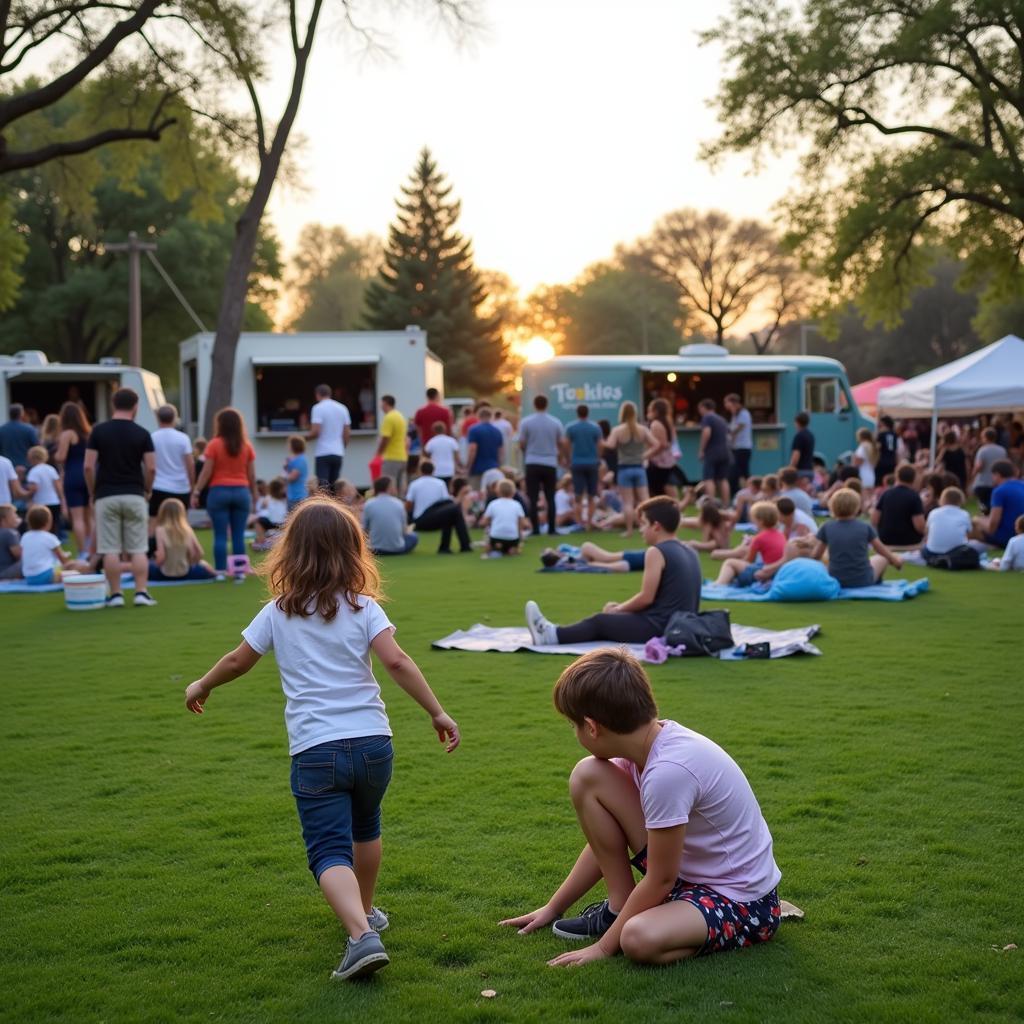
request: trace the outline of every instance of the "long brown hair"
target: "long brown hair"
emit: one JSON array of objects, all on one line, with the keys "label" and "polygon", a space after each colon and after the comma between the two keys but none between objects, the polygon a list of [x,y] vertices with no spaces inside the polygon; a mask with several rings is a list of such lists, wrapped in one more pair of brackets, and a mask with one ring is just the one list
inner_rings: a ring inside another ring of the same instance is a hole
[{"label": "long brown hair", "polygon": [[631,440],[635,441],[639,433],[637,419],[637,409],[635,404],[630,401],[624,401],[620,407],[620,425],[626,425]]},{"label": "long brown hair", "polygon": [[75,402],[67,401],[62,406],[60,412],[60,424],[61,430],[69,430],[75,432],[78,436],[79,441],[84,441],[89,437],[91,430],[88,420],[80,405]]},{"label": "long brown hair", "polygon": [[359,520],[347,507],[332,497],[319,495],[307,498],[291,514],[268,556],[257,571],[267,579],[270,593],[284,614],[308,617],[318,613],[326,622],[334,621],[339,609],[339,598],[343,596],[352,611],[359,611],[358,596],[380,599],[380,576],[368,549]]},{"label": "long brown hair", "polygon": [[653,420],[661,424],[665,431],[667,440],[670,444],[675,441],[676,434],[674,425],[670,418],[670,407],[668,401],[663,398],[657,398],[651,404],[651,408],[653,415]]},{"label": "long brown hair", "polygon": [[237,409],[230,407],[225,407],[217,412],[215,418],[215,435],[221,438],[230,456],[236,457],[248,441],[244,420],[241,413]]}]

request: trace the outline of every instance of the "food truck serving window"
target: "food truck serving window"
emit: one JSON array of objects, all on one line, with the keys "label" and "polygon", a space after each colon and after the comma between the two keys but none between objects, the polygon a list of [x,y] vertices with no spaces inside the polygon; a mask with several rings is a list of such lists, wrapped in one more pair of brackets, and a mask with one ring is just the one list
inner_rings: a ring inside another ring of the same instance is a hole
[{"label": "food truck serving window", "polygon": [[677,427],[695,426],[701,417],[697,407],[702,399],[710,398],[715,401],[719,413],[725,416],[724,399],[731,394],[738,394],[749,412],[755,425],[777,423],[777,373],[758,371],[747,372],[739,371],[723,372],[719,371],[691,372],[680,370],[645,368],[643,375],[643,394],[645,406],[658,397],[668,400],[673,410]]},{"label": "food truck serving window", "polygon": [[376,430],[378,356],[367,355],[334,359],[322,358],[307,362],[287,357],[252,358],[255,379],[257,424],[260,431],[288,433],[308,428],[310,411],[316,400],[314,393],[318,385],[325,384],[331,387],[335,399],[348,407],[354,430]]}]

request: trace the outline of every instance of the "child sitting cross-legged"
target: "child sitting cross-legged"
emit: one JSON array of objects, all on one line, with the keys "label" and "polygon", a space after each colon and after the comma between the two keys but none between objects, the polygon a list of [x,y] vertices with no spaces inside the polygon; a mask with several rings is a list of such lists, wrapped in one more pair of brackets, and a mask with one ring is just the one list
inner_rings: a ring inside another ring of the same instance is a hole
[{"label": "child sitting cross-legged", "polygon": [[255,551],[267,550],[270,545],[268,534],[281,528],[287,518],[289,507],[287,496],[287,484],[284,478],[277,477],[270,480],[267,486],[267,493],[262,510],[253,524],[256,536],[252,546]]},{"label": "child sitting cross-legged", "polygon": [[178,498],[167,498],[160,505],[155,533],[156,549],[154,558],[149,563],[148,580],[153,581],[165,581],[202,580],[214,578],[215,572],[203,558],[203,549],[189,523],[184,505]]},{"label": "child sitting cross-legged", "polygon": [[726,558],[715,584],[748,587],[753,585],[759,567],[757,563],[759,558],[762,565],[771,564],[783,558],[786,542],[784,534],[778,530],[779,513],[775,503],[764,501],[753,504],[751,510],[751,519],[758,527],[758,531],[746,548],[746,556]]},{"label": "child sitting cross-legged", "polygon": [[[857,518],[861,510],[862,495],[852,488],[841,488],[834,493],[829,503],[830,512],[833,518],[822,525],[818,531],[818,542],[811,556],[820,560],[827,550],[829,561],[829,573],[845,588],[856,588],[870,586],[881,580],[887,565],[902,569],[902,559],[881,542],[874,528],[869,524]],[[869,558],[869,549],[877,552]]]},{"label": "child sitting cross-legged", "polygon": [[416,664],[394,641],[394,628],[378,602],[381,583],[358,518],[343,504],[324,494],[306,499],[293,512],[260,570],[268,581],[271,597],[242,634],[242,643],[185,690],[185,704],[192,713],[201,714],[214,688],[247,674],[267,652],[274,650],[285,696],[285,717],[291,757],[291,784],[306,845],[309,866],[327,902],[350,937],[334,978],[358,978],[388,965],[389,959],[378,933],[389,927],[388,917],[372,904],[381,857],[381,803],[392,775],[392,733],[369,656],[372,650],[395,682],[427,712],[437,736],[449,753],[459,745],[459,727],[444,711]]},{"label": "child sitting cross-legged", "polygon": [[32,505],[26,515],[27,530],[21,539],[21,571],[27,584],[33,586],[49,585],[57,580],[55,570],[58,565],[80,571],[88,571],[88,563],[72,560],[69,554],[61,549],[59,538],[51,532],[53,518],[49,508],[44,505]]},{"label": "child sitting cross-legged", "polygon": [[[686,958],[737,949],[771,940],[782,918],[777,890],[781,875],[774,859],[772,838],[748,779],[730,755],[710,739],[671,720],[660,720],[647,677],[638,661],[622,648],[592,651],[565,669],[554,688],[554,707],[572,723],[577,740],[590,755],[575,766],[569,781],[570,796],[587,843],[566,878],[546,903],[535,911],[500,922],[526,934],[550,925],[555,936],[585,945],[548,961],[553,966],[574,966],[623,954],[636,963],[664,965]],[[609,895],[572,918],[562,915],[602,879]],[[643,877],[635,884],[633,868]]]},{"label": "child sitting cross-legged", "polygon": [[1015,534],[1007,544],[1002,556],[992,560],[988,568],[1006,572],[1011,571],[1024,571],[1024,514],[1015,519]]},{"label": "child sitting cross-legged", "polygon": [[483,557],[506,555],[514,555],[519,553],[522,533],[530,524],[522,505],[515,499],[516,489],[514,482],[508,479],[502,479],[497,485],[496,491],[498,496],[487,505],[480,523],[487,531],[487,550]]}]

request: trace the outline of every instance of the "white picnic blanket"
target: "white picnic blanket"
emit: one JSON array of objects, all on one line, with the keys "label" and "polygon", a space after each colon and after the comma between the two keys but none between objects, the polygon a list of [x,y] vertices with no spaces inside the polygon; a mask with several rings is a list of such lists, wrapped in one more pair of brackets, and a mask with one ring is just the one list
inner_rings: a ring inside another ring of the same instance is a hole
[{"label": "white picnic blanket", "polygon": [[[638,659],[645,660],[644,645],[625,645],[602,641],[565,645],[542,646],[533,644],[527,627],[492,627],[477,623],[467,630],[457,630],[432,644],[435,648],[476,652],[492,652],[511,653],[525,650],[541,654],[580,655],[596,649],[626,646]],[[821,630],[817,624],[793,629],[779,631],[732,624],[731,629],[736,646],[718,653],[719,660],[742,660],[744,646],[749,643],[769,643],[771,659],[775,659],[798,653],[821,655],[820,650],[809,640]]]}]

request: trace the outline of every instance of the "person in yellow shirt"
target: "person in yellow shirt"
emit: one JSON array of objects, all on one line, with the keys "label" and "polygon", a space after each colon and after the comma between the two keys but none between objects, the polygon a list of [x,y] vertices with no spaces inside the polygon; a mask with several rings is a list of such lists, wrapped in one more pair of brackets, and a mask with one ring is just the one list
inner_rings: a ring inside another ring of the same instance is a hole
[{"label": "person in yellow shirt", "polygon": [[405,417],[395,408],[396,402],[393,395],[384,395],[381,399],[381,408],[384,413],[380,428],[380,434],[377,453],[382,459],[382,473],[393,481],[399,496],[405,492],[407,480],[407,446],[406,442],[407,422]]}]

